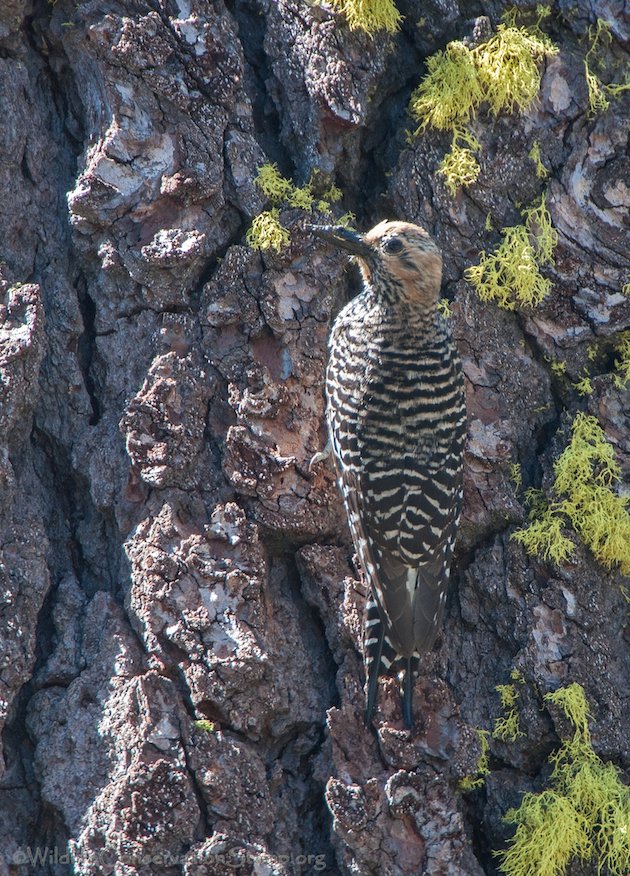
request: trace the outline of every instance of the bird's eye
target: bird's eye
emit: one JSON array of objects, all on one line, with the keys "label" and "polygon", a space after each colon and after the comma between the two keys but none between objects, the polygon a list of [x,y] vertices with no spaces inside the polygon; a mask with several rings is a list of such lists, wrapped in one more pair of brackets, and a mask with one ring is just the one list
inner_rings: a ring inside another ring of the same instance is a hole
[{"label": "bird's eye", "polygon": [[401,252],[403,248],[403,244],[401,240],[397,237],[393,237],[384,242],[383,246],[383,250],[388,253],[393,254]]}]

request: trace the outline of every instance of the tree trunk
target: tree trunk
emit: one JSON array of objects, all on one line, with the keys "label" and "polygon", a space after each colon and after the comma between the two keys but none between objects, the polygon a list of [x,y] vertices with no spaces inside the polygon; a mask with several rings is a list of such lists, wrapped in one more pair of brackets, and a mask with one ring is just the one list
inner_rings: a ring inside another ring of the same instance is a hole
[{"label": "tree trunk", "polygon": [[[628,769],[628,637],[622,576],[599,563],[575,535],[574,555],[558,566],[528,554],[510,535],[528,519],[523,490],[540,486],[551,496],[554,461],[566,446],[578,410],[597,416],[626,474],[630,466],[629,394],[612,375],[619,332],[630,327],[630,301],[619,292],[628,281],[628,97],[614,96],[608,109],[589,113],[584,67],[588,27],[600,16],[613,26],[598,55],[612,72],[628,61],[628,27],[619,2],[559,2],[543,25],[560,50],[544,62],[540,98],[523,114],[478,115],[481,176],[452,196],[437,169],[451,138],[430,128],[417,136],[406,110],[429,55],[500,21],[501,3],[399,0],[403,26],[394,36],[350,31],[343,14],[309,0],[92,0],[4,0],[0,9],[1,386],[2,584],[0,695],[5,770],[0,786],[0,876],[11,874],[432,874],[492,874],[513,827],[501,820],[508,809],[549,782],[549,755],[567,734],[561,716],[542,700],[545,693],[572,682],[583,684],[592,711],[592,744],[600,757]],[[363,726],[362,614],[366,588],[358,575],[332,469],[308,462],[325,444],[323,384],[329,321],[358,281],[353,268],[304,229],[305,211],[291,207],[280,214],[292,241],[279,253],[248,248],[244,233],[267,203],[255,182],[257,167],[271,160],[299,186],[316,170],[343,190],[342,210],[353,210],[361,230],[390,217],[426,226],[444,251],[444,295],[453,301],[452,327],[465,365],[469,425],[464,516],[444,627],[434,651],[423,659],[415,690],[416,726],[404,731],[395,681],[382,682],[374,731]],[[559,240],[548,275],[554,288],[541,305],[509,311],[481,301],[462,276],[544,190]],[[501,708],[496,690],[517,669],[520,737],[512,744],[490,736],[489,770],[482,787],[463,792],[459,781],[478,772],[479,729],[491,731]],[[536,140],[551,177],[538,179],[528,154]],[[582,396],[575,385],[588,370],[593,392]]]}]

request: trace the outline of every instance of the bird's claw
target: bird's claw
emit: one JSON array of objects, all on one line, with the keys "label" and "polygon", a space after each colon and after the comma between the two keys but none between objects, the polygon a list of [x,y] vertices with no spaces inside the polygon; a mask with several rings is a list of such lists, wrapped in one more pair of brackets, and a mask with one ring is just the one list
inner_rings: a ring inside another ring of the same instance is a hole
[{"label": "bird's claw", "polygon": [[330,439],[328,439],[325,448],[321,451],[313,455],[309,462],[308,466],[309,470],[312,470],[314,466],[326,460],[330,455],[332,449]]}]

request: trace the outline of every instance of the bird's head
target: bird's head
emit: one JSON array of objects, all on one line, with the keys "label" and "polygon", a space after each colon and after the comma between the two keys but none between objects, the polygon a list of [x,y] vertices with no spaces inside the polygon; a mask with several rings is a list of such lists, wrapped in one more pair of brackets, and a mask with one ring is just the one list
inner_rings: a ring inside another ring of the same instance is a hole
[{"label": "bird's head", "polygon": [[432,308],[438,302],[442,272],[442,257],[436,244],[422,227],[402,221],[383,221],[363,235],[342,226],[310,226],[313,233],[334,245],[347,251],[357,258],[366,285],[377,286],[379,280],[388,287],[388,278],[409,303]]}]

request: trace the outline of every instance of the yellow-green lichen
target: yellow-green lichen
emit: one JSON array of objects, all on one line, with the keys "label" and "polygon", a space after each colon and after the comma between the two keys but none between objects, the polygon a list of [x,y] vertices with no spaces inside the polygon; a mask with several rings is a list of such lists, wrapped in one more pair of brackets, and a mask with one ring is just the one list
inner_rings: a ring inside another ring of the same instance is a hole
[{"label": "yellow-green lichen", "polygon": [[[501,15],[502,21],[509,26],[517,26],[519,20],[523,20],[523,17],[527,18],[531,18],[531,14],[524,10],[522,10],[515,6],[508,6]],[[552,8],[544,4],[538,4],[535,9],[535,21],[532,30],[539,32],[541,22],[552,14]]]},{"label": "yellow-green lichen", "polygon": [[[499,693],[503,714],[495,719],[494,729],[492,734],[495,739],[507,742],[513,742],[519,737],[524,735],[520,728],[520,723],[517,705],[518,705],[518,692],[514,683],[511,684],[497,685],[495,689]],[[512,673],[513,681],[517,681],[522,684],[524,681],[519,672],[515,675]]]},{"label": "yellow-green lichen", "polygon": [[199,730],[209,733],[215,732],[218,728],[218,726],[215,722],[205,719],[201,719],[193,722],[194,727]]},{"label": "yellow-green lichen", "polygon": [[421,129],[431,126],[441,130],[455,130],[469,121],[484,102],[488,103],[491,110],[495,115],[504,110],[509,112],[524,111],[531,105],[540,88],[540,71],[538,65],[543,56],[557,53],[557,49],[546,36],[521,28],[502,24],[488,40],[472,48],[459,41],[454,41],[428,59],[426,76],[412,95],[410,107],[411,114],[420,124]]},{"label": "yellow-green lichen", "polygon": [[331,184],[327,190],[323,193],[322,197],[323,199],[320,203],[326,204],[328,209],[330,204],[339,202],[343,196],[342,190],[333,184]]},{"label": "yellow-green lichen", "polygon": [[476,55],[462,41],[454,41],[449,43],[443,51],[439,51],[427,59],[427,74],[411,96],[410,110],[412,117],[419,122],[421,130],[431,127],[441,130],[455,130],[467,124],[485,98],[478,75]]},{"label": "yellow-green lichen", "polygon": [[[260,167],[255,178],[255,182],[263,194],[276,206],[283,204],[303,209],[309,212],[312,211],[316,199],[310,181],[301,187],[297,187],[289,180],[282,176],[275,164],[265,164]],[[321,199],[320,203],[329,208],[330,204]]]},{"label": "yellow-green lichen", "polygon": [[504,110],[511,112],[527,110],[539,92],[541,77],[539,63],[545,55],[555,55],[558,50],[544,34],[517,27],[499,25],[497,33],[486,42],[477,47],[479,75],[484,95],[495,115]]},{"label": "yellow-green lichen", "polygon": [[268,163],[259,167],[254,181],[260,190],[272,203],[276,205],[289,200],[294,187],[290,181],[282,176],[276,164]]},{"label": "yellow-green lichen", "polygon": [[543,193],[539,202],[526,209],[523,214],[526,220],[526,226],[534,238],[534,243],[539,265],[550,264],[553,260],[553,251],[558,242],[558,235],[552,224],[550,214],[546,204],[546,197]]},{"label": "yellow-green lichen", "polygon": [[[322,174],[317,170],[313,171],[308,182],[299,188],[294,183],[282,176],[276,164],[268,163],[259,167],[255,180],[256,185],[271,203],[272,209],[262,213],[254,219],[245,239],[249,245],[260,250],[274,250],[278,252],[290,243],[289,233],[282,225],[279,218],[279,209],[282,206],[299,208],[311,213],[315,209],[323,213],[330,213],[332,204],[340,200],[343,194],[333,183],[322,192]],[[350,212],[336,220],[337,224],[350,224],[355,218]],[[316,189],[321,191],[320,195],[316,195]]]},{"label": "yellow-green lichen", "polygon": [[521,490],[522,484],[522,469],[520,463],[513,463],[510,467],[510,478],[514,484],[517,491]]},{"label": "yellow-green lichen", "polygon": [[626,91],[630,90],[630,82],[625,82],[616,84],[612,83],[605,86],[606,92],[613,97],[617,97],[622,93]]},{"label": "yellow-green lichen", "polygon": [[536,172],[536,176],[540,179],[544,179],[549,176],[549,172],[542,161],[539,142],[535,141],[528,155],[534,164]]},{"label": "yellow-green lichen", "polygon": [[614,364],[615,368],[614,381],[616,387],[620,389],[624,388],[630,380],[630,331],[626,331],[621,333],[619,340],[615,347],[615,351],[617,355]]},{"label": "yellow-green lichen", "polygon": [[351,30],[359,29],[371,36],[382,30],[392,34],[398,30],[402,17],[392,0],[327,0],[330,5],[344,14]]},{"label": "yellow-green lichen", "polygon": [[551,363],[551,369],[553,373],[557,376],[562,376],[566,374],[567,366],[565,361],[561,360],[552,360]]},{"label": "yellow-green lichen", "polygon": [[593,115],[600,111],[604,111],[609,107],[610,103],[605,93],[603,83],[592,71],[587,60],[584,60],[584,66],[585,78],[588,91],[588,102],[590,114]]},{"label": "yellow-green lichen", "polygon": [[512,537],[523,544],[528,553],[541,555],[543,559],[563,563],[571,556],[573,544],[562,532],[568,521],[582,541],[607,569],[618,565],[623,575],[630,575],[630,516],[627,510],[629,498],[617,495],[611,488],[620,478],[620,467],[615,458],[613,448],[595,417],[579,412],[573,422],[571,440],[554,465],[555,479],[552,491],[556,498],[542,511],[539,503],[532,508],[530,526],[514,533]]},{"label": "yellow-green lichen", "polygon": [[270,249],[279,252],[291,242],[287,229],[282,226],[279,219],[279,212],[276,207],[271,210],[264,212],[255,217],[246,235],[247,244],[255,249],[266,250]]},{"label": "yellow-green lichen", "polygon": [[467,776],[460,780],[459,785],[460,789],[465,792],[474,790],[482,786],[485,781],[485,776],[489,774],[489,731],[478,728],[475,731],[478,738],[480,746],[480,752],[476,766],[476,772],[474,776]]},{"label": "yellow-green lichen", "polygon": [[588,725],[589,711],[583,688],[576,683],[544,696],[546,701],[560,708],[573,727],[573,733],[550,758],[553,769],[550,779],[550,787],[539,793],[525,793],[519,808],[508,811],[504,820],[517,826],[508,848],[495,854],[501,860],[500,869],[507,876],[562,876],[572,861],[595,862],[598,873],[606,871],[615,876],[622,876],[630,870],[630,790],[620,782],[618,772],[614,765],[604,763],[593,749]]},{"label": "yellow-green lichen", "polygon": [[354,228],[356,221],[356,216],[353,212],[349,211],[341,216],[336,220],[336,224],[347,227]]},{"label": "yellow-green lichen", "polygon": [[551,561],[558,565],[564,564],[573,554],[575,546],[571,540],[563,534],[567,522],[555,506],[550,506],[535,516],[530,512],[530,523],[525,529],[517,530],[511,537],[522,544],[530,555],[537,555],[547,562]]},{"label": "yellow-green lichen", "polygon": [[619,496],[610,489],[613,483],[620,480],[620,467],[615,458],[612,445],[607,441],[603,430],[595,418],[579,412],[572,426],[572,437],[570,443],[554,466],[556,476],[554,489],[559,495],[566,494],[567,498],[561,504],[561,511],[568,516],[573,527],[598,560],[608,568],[618,564],[623,574],[630,574],[630,517],[627,511],[628,498]]},{"label": "yellow-green lichen", "polygon": [[591,65],[596,58],[601,44],[609,44],[612,38],[610,24],[603,19],[598,18],[595,23],[589,27],[588,34],[589,48],[584,58],[585,78],[587,86],[589,111],[590,115],[606,110],[610,104],[609,97],[616,97],[623,92],[630,89],[630,82],[605,84],[594,72]]},{"label": "yellow-green lichen", "polygon": [[473,285],[481,301],[494,301],[502,308],[512,310],[519,306],[537,306],[551,291],[551,281],[540,274],[540,266],[550,263],[553,257],[553,250],[557,242],[557,233],[551,223],[551,219],[544,194],[539,202],[523,212],[524,224],[505,228],[502,232],[503,240],[495,251],[489,254],[484,251],[480,254],[479,264],[466,269],[465,278]]},{"label": "yellow-green lichen", "polygon": [[573,385],[577,390],[580,395],[585,396],[592,394],[593,388],[590,376],[586,373],[581,376],[577,382],[573,383]]},{"label": "yellow-green lichen", "polygon": [[588,344],[587,349],[587,358],[591,361],[595,361],[599,354],[599,348],[600,346],[599,341],[596,340]]},{"label": "yellow-green lichen", "polygon": [[526,111],[537,95],[540,85],[539,63],[544,56],[557,53],[557,49],[546,36],[537,29],[529,29],[511,23],[500,25],[489,39],[471,48],[461,41],[454,41],[427,59],[427,73],[411,96],[410,113],[419,124],[416,134],[430,127],[454,133],[451,148],[438,169],[447,179],[449,190],[454,194],[460,185],[468,185],[476,180],[479,174],[479,165],[474,153],[479,150],[479,142],[466,127],[484,103],[495,116],[504,111],[512,113]]},{"label": "yellow-green lichen", "polygon": [[453,196],[461,186],[470,185],[476,181],[480,172],[480,166],[475,156],[480,147],[479,141],[469,132],[463,129],[459,129],[454,133],[450,151],[445,156],[438,168],[438,172],[445,177],[447,187]]},{"label": "yellow-green lichen", "polygon": [[441,298],[438,302],[438,310],[445,319],[452,317],[453,313],[449,300],[446,298]]}]

